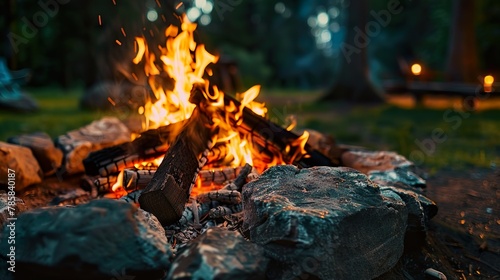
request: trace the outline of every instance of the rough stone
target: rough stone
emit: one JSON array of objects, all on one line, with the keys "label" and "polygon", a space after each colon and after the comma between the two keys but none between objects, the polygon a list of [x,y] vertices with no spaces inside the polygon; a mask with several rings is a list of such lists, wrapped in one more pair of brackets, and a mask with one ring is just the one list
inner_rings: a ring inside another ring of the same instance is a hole
[{"label": "rough stone", "polygon": [[397,167],[393,170],[379,171],[371,171],[367,174],[370,179],[378,184],[385,185],[396,185],[405,188],[409,189],[414,188],[426,188],[426,181],[409,169],[409,167]]},{"label": "rough stone", "polygon": [[10,144],[4,142],[0,142],[0,185],[8,185],[9,181],[8,174],[15,174],[15,192],[19,191],[30,185],[39,183],[42,181],[43,175],[42,171],[37,161],[29,148]]},{"label": "rough stone", "polygon": [[413,163],[402,156],[394,152],[384,151],[347,151],[342,154],[342,162],[343,166],[351,167],[363,173],[368,175],[371,180],[387,185],[397,184],[400,186],[422,188],[426,188],[426,182],[412,170],[415,168]]},{"label": "rough stone", "polygon": [[30,148],[33,154],[37,160],[45,175],[51,175],[55,173],[57,169],[62,165],[63,154],[61,150],[56,148],[52,140],[49,135],[43,132],[37,132],[35,133],[11,137],[7,141],[10,143]]},{"label": "rough stone", "polygon": [[413,163],[409,161],[404,157],[394,152],[386,151],[347,151],[342,154],[342,162],[343,166],[350,167],[355,169],[367,175],[371,171],[381,171],[392,170],[397,167],[404,167],[413,165]]},{"label": "rough stone", "polygon": [[408,221],[407,232],[420,232],[425,233],[428,228],[428,224],[429,220],[433,218],[437,214],[438,210],[436,203],[424,196],[413,191],[398,188],[390,186],[380,186],[381,194],[387,197],[398,199],[398,198],[402,200],[405,204],[408,210]]},{"label": "rough stone", "polygon": [[264,250],[262,247],[247,241],[237,232],[217,227],[212,227],[191,242],[185,250],[176,258],[172,264],[172,268],[169,273],[168,279],[217,279],[221,280],[226,279],[265,279],[265,272],[269,260],[264,255]]},{"label": "rough stone", "polygon": [[60,136],[56,139],[56,145],[64,151],[64,171],[69,174],[74,174],[84,172],[84,168],[83,161],[91,152],[126,142],[131,140],[131,134],[127,127],[119,120],[113,117],[106,117],[100,120],[95,121],[88,125],[76,130],[71,131],[64,135]]},{"label": "rough stone", "polygon": [[[15,247],[16,261],[16,278],[23,279],[111,279],[117,275],[132,277],[136,279],[161,279],[170,265],[171,251],[163,229],[155,217],[128,203],[106,199],[102,199],[74,207],[60,207],[42,208],[25,212],[19,215],[15,225],[16,239]],[[9,233],[9,228],[4,226],[1,238],[0,249],[1,257],[5,258],[10,249],[7,240]]]},{"label": "rough stone", "polygon": [[270,279],[291,279],[304,276],[318,277],[322,279],[372,279],[388,271],[397,263],[403,252],[407,213],[405,206],[402,201],[382,196],[379,187],[370,181],[367,176],[351,168],[316,167],[300,170],[293,166],[275,166],[264,172],[260,178],[247,184],[243,189],[244,213],[243,229],[252,242],[262,245],[273,260],[267,275]]}]

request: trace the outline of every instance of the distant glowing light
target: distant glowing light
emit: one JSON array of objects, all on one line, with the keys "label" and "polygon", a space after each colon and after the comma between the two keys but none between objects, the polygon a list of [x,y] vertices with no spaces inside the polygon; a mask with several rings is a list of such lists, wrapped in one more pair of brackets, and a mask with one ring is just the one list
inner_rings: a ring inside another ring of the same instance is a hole
[{"label": "distant glowing light", "polygon": [[329,21],[329,17],[327,13],[323,12],[320,12],[317,17],[317,22],[320,27],[325,27],[327,26]]},{"label": "distant glowing light", "polygon": [[281,14],[285,12],[286,8],[285,4],[281,2],[279,2],[275,4],[274,8],[276,13]]},{"label": "distant glowing light", "polygon": [[490,86],[492,85],[494,81],[494,77],[490,75],[488,75],[484,77],[484,84],[486,85],[490,85]]},{"label": "distant glowing light", "polygon": [[492,92],[492,85],[494,81],[494,77],[490,75],[488,75],[484,77],[484,92]]},{"label": "distant glowing light", "polygon": [[411,67],[411,71],[413,74],[413,75],[417,76],[421,74],[422,68],[420,64],[413,64]]},{"label": "distant glowing light", "polygon": [[158,13],[154,10],[150,10],[148,11],[146,16],[149,21],[153,22],[157,20],[158,18]]},{"label": "distant glowing light", "polygon": [[339,23],[335,22],[332,22],[330,25],[330,30],[335,33],[340,31],[340,27]]},{"label": "distant glowing light", "polygon": [[206,25],[210,24],[211,20],[211,19],[210,15],[202,15],[200,18],[200,22],[202,25]]},{"label": "distant glowing light", "polygon": [[311,17],[308,18],[307,23],[311,28],[312,26],[312,28],[317,26],[317,21],[316,17],[311,16]]},{"label": "distant glowing light", "polygon": [[321,41],[327,43],[327,42],[331,41],[331,33],[327,30],[323,30],[320,35]]},{"label": "distant glowing light", "polygon": [[186,14],[189,20],[189,21],[194,22],[201,16],[201,12],[200,9],[196,8],[197,7],[193,7],[189,9],[188,10]]},{"label": "distant glowing light", "polygon": [[207,2],[206,0],[195,0],[195,5],[199,8],[201,8],[205,6]]},{"label": "distant glowing light", "polygon": [[205,5],[203,5],[201,9],[202,9],[203,13],[207,14],[211,13],[214,7],[214,6],[213,2],[209,1],[206,1]]},{"label": "distant glowing light", "polygon": [[339,9],[335,7],[333,7],[329,9],[328,12],[331,18],[334,19],[338,17],[340,13]]}]

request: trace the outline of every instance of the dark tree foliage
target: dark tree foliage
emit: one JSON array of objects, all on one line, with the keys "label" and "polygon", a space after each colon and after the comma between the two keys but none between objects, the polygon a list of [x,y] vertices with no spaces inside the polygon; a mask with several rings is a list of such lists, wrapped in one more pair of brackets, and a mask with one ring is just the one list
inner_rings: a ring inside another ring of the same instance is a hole
[{"label": "dark tree foliage", "polygon": [[[207,44],[210,51],[228,55],[237,62],[245,87],[256,83],[278,87],[309,88],[330,86],[329,98],[341,97],[353,100],[366,100],[379,99],[378,92],[369,78],[404,79],[400,62],[420,62],[428,72],[432,72],[432,80],[444,79],[447,67],[453,70],[462,69],[473,70],[474,74],[455,75],[455,80],[471,80],[471,76],[495,72],[500,64],[498,19],[500,15],[500,2],[495,0],[462,1],[442,0],[399,1],[404,8],[401,14],[392,16],[390,21],[375,35],[370,37],[369,45],[350,56],[351,62],[347,62],[338,42],[353,43],[355,26],[364,29],[366,23],[373,20],[372,11],[378,12],[386,8],[390,0],[290,0],[254,0],[250,1],[230,0],[215,0],[209,26],[200,25],[197,34],[199,41]],[[119,72],[131,72],[133,67],[130,62],[134,54],[133,37],[144,34],[153,48],[157,44],[162,42],[162,30],[171,23],[179,23],[176,15],[192,6],[194,1],[183,1],[184,5],[175,11],[176,1],[96,0],[44,1],[6,0],[0,2],[0,56],[7,57],[10,69],[31,68],[33,73],[32,85],[60,84],[65,86],[84,85],[89,86],[101,80],[117,80],[125,78]],[[330,46],[332,53],[340,55],[325,56],[315,40],[314,31],[308,24],[308,19],[334,7],[345,7],[350,2],[350,8],[340,10],[340,16],[334,20],[340,24],[340,31],[331,33],[336,45]],[[474,2],[474,7],[465,9],[467,19],[459,21],[453,12],[452,5],[462,3]],[[44,18],[40,18],[40,12],[45,12],[39,3],[61,2],[58,8]],[[146,12],[154,8],[162,17],[154,22],[146,21]],[[277,13],[276,6],[281,3],[286,6],[286,13]],[[464,63],[477,52],[477,63]],[[472,36],[476,38],[476,48],[470,46]],[[41,26],[30,27],[37,19]],[[18,37],[12,43],[12,33]],[[121,27],[126,33],[126,37],[122,34]],[[100,15],[102,25],[97,21]],[[337,88],[333,89],[334,80]]]}]

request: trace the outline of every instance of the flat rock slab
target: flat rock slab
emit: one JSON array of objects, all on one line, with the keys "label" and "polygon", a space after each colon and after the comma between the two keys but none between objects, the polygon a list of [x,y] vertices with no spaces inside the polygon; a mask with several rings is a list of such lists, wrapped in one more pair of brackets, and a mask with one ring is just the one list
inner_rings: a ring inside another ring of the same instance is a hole
[{"label": "flat rock slab", "polygon": [[42,181],[43,175],[42,171],[37,161],[29,148],[24,147],[3,142],[0,142],[0,185],[8,185],[9,181],[8,179],[9,173],[15,174],[15,192],[19,191],[30,185],[39,183]]},{"label": "flat rock slab", "polygon": [[411,166],[414,164],[408,160],[404,157],[394,152],[386,151],[347,151],[342,154],[342,162],[343,166],[350,167],[355,169],[367,175],[371,171],[383,171],[392,170],[397,167],[404,167]]},{"label": "flat rock slab", "polygon": [[127,127],[119,120],[113,117],[106,117],[100,120],[95,121],[88,125],[76,130],[71,131],[61,136],[56,139],[57,146],[63,150],[64,154],[64,171],[69,174],[73,174],[80,173],[85,171],[83,161],[91,152],[123,143],[131,140],[131,134]]},{"label": "flat rock slab", "polygon": [[191,242],[186,250],[178,256],[172,264],[172,268],[167,279],[216,279],[223,280],[242,279],[265,279],[265,273],[269,259],[264,256],[264,249],[260,246],[252,243],[244,239],[240,233],[217,227],[212,227]]},{"label": "flat rock slab", "polygon": [[291,279],[304,276],[314,276],[323,279],[372,279],[388,271],[397,263],[403,252],[407,215],[407,210],[403,201],[382,196],[379,187],[373,183],[363,174],[350,168],[316,167],[300,170],[293,166],[275,166],[263,173],[259,179],[249,183],[243,188],[244,214],[243,228],[248,234],[251,241],[263,246],[276,265],[271,265],[267,275],[271,279]]},{"label": "flat rock slab", "polygon": [[[117,278],[120,279],[161,279],[170,266],[171,251],[163,229],[155,217],[128,203],[105,199],[100,199],[75,207],[58,207],[42,208],[25,212],[19,215],[15,225],[16,241],[15,245],[16,265],[16,278],[23,279],[111,279],[119,276],[128,278]],[[1,238],[0,251],[3,259],[9,253],[10,249],[7,240],[10,231],[9,227],[4,227]],[[2,266],[8,265],[4,259]]]},{"label": "flat rock slab", "polygon": [[43,132],[37,132],[35,133],[22,135],[11,137],[7,140],[10,143],[26,147],[30,149],[37,160],[45,175],[51,175],[55,173],[57,169],[62,165],[63,154],[61,150],[56,148],[52,140],[49,135]]},{"label": "flat rock slab", "polygon": [[342,162],[343,166],[350,167],[355,169],[365,174],[369,175],[370,180],[387,185],[396,185],[407,188],[426,188],[426,181],[413,172],[414,164],[403,156],[394,152],[386,151],[347,151],[342,154]]}]

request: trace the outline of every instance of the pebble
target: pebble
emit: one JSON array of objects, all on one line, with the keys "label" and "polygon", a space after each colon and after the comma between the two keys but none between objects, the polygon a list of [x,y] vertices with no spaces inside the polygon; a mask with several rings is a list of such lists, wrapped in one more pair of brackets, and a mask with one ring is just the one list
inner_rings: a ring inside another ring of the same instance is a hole
[{"label": "pebble", "polygon": [[436,279],[447,280],[446,276],[443,273],[432,268],[429,268],[425,270],[425,274],[432,277]]}]

